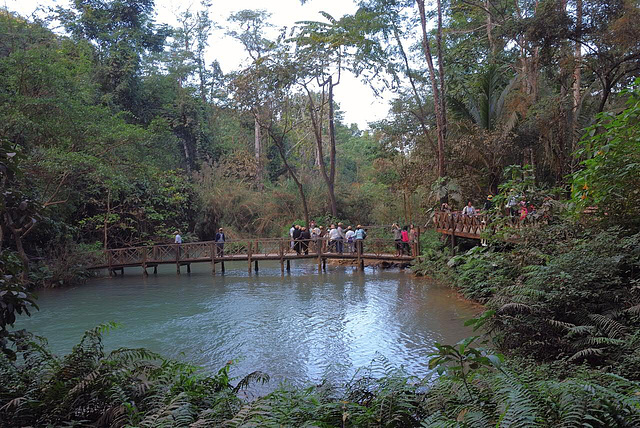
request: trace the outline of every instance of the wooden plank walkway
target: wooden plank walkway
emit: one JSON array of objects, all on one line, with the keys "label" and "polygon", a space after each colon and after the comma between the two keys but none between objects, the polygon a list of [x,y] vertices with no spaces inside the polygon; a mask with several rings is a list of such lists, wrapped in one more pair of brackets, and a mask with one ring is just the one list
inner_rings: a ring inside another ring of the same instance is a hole
[{"label": "wooden plank walkway", "polygon": [[[115,275],[117,271],[124,272],[124,268],[141,267],[144,276],[148,275],[148,269],[153,268],[156,274],[158,265],[171,264],[176,265],[176,271],[179,275],[182,266],[186,266],[188,273],[192,263],[210,263],[212,271],[215,275],[218,264],[221,271],[225,271],[225,262],[238,261],[248,261],[248,272],[259,270],[259,261],[274,260],[280,261],[281,271],[290,270],[290,260],[307,259],[316,259],[319,271],[326,268],[326,259],[344,259],[357,261],[358,268],[364,269],[364,260],[377,260],[400,263],[408,263],[414,260],[414,255],[419,253],[419,243],[411,244],[411,255],[395,255],[395,241],[388,239],[364,239],[362,250],[351,249],[345,241],[343,254],[328,251],[329,241],[325,238],[314,241],[299,241],[303,251],[299,254],[292,248],[290,239],[266,239],[234,240],[225,242],[223,246],[212,241],[177,244],[170,244],[112,249],[92,253],[89,269],[108,269],[110,275]],[[308,245],[307,251],[304,251],[304,245]]]}]

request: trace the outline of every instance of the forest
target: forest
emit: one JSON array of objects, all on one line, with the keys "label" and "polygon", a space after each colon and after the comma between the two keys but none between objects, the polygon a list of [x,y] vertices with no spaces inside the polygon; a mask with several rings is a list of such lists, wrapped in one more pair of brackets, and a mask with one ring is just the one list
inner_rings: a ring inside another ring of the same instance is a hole
[{"label": "forest", "polygon": [[[155,0],[75,0],[49,9],[46,16],[24,17],[6,8],[0,10],[0,392],[0,426],[508,426],[640,426],[640,3],[636,0],[435,0],[359,0],[356,13],[340,16],[323,13],[316,19],[277,29],[266,10],[240,10],[223,22],[212,21],[208,0],[177,12],[175,27],[156,22]],[[114,325],[104,324],[88,332],[71,354],[59,358],[47,350],[45,340],[13,327],[17,319],[38,310],[34,294],[39,288],[81,284],[90,276],[83,257],[96,250],[172,242],[174,230],[187,241],[211,240],[220,226],[232,237],[285,237],[291,223],[342,221],[362,225],[418,224],[427,231],[433,213],[444,202],[459,210],[469,201],[480,207],[490,194],[497,217],[513,194],[524,195],[532,205],[550,207],[549,221],[534,230],[524,230],[516,243],[492,236],[486,248],[461,239],[455,252],[437,233],[422,234],[423,255],[412,271],[452,286],[467,298],[483,304],[486,311],[469,322],[479,334],[455,345],[439,345],[429,361],[440,375],[432,379],[416,379],[382,361],[373,362],[367,374],[343,386],[324,384],[306,389],[283,387],[254,401],[244,402],[237,391],[269,377],[259,372],[241,380],[232,378],[229,364],[214,375],[143,349],[104,350],[100,337]],[[348,72],[390,100],[388,116],[363,130],[347,122],[336,100]],[[214,28],[222,28],[242,45],[246,66],[224,73],[215,57]]]}]

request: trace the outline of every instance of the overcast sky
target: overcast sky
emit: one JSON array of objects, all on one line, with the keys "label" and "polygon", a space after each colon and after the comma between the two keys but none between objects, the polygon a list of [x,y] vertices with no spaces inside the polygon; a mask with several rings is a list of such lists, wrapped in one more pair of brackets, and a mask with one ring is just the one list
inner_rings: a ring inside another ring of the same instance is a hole
[{"label": "overcast sky", "polygon": [[[212,5],[209,16],[221,26],[226,25],[226,20],[231,13],[245,9],[264,9],[272,14],[270,22],[278,27],[285,26],[292,27],[297,21],[312,20],[324,20],[319,12],[324,11],[337,18],[356,11],[356,4],[351,0],[309,0],[303,7],[298,0],[247,0],[221,1],[212,0]],[[340,84],[335,90],[335,98],[344,112],[346,124],[355,123],[362,129],[367,128],[367,123],[385,117],[388,109],[386,100],[376,98],[370,88],[350,74],[344,76]],[[242,45],[224,34],[224,30],[218,30],[211,35],[208,60],[218,59],[225,74],[239,67],[246,59]],[[197,10],[200,4],[198,0],[191,2],[185,2],[173,0],[156,0],[156,22],[175,25],[177,14],[192,4],[192,10]],[[0,0],[10,11],[15,11],[27,17],[40,6],[44,7],[57,5],[68,6],[69,0]]]}]

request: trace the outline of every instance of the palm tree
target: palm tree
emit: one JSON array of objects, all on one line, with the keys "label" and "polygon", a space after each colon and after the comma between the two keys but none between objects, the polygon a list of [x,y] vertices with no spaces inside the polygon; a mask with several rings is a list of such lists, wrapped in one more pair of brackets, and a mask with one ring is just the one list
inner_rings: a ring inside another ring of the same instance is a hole
[{"label": "palm tree", "polygon": [[478,93],[467,93],[467,102],[465,103],[456,98],[450,98],[450,104],[454,117],[460,120],[466,120],[487,131],[495,131],[498,127],[505,133],[510,132],[515,126],[517,119],[517,115],[515,111],[506,116],[504,107],[506,98],[514,87],[517,81],[517,77],[512,79],[504,88],[500,89],[501,83],[504,76],[496,64],[491,64],[481,74],[477,85]]},{"label": "palm tree", "polygon": [[458,142],[453,149],[460,152],[460,157],[467,166],[485,173],[488,177],[487,190],[492,193],[496,193],[504,160],[510,153],[513,146],[511,139],[511,132],[515,127],[518,117],[516,110],[507,111],[505,107],[505,101],[519,79],[516,77],[503,87],[504,75],[497,65],[491,64],[480,74],[477,84],[472,86],[472,91],[466,93],[466,102],[456,98],[449,98],[449,104],[453,116],[457,121],[459,133]]}]

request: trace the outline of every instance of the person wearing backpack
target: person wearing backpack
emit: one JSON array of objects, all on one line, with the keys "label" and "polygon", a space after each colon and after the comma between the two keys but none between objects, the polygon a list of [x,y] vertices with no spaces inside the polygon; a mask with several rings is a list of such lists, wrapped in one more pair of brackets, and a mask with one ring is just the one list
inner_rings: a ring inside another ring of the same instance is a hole
[{"label": "person wearing backpack", "polygon": [[363,242],[367,235],[365,230],[363,229],[361,225],[358,225],[354,236],[356,251],[359,254],[363,254]]}]

